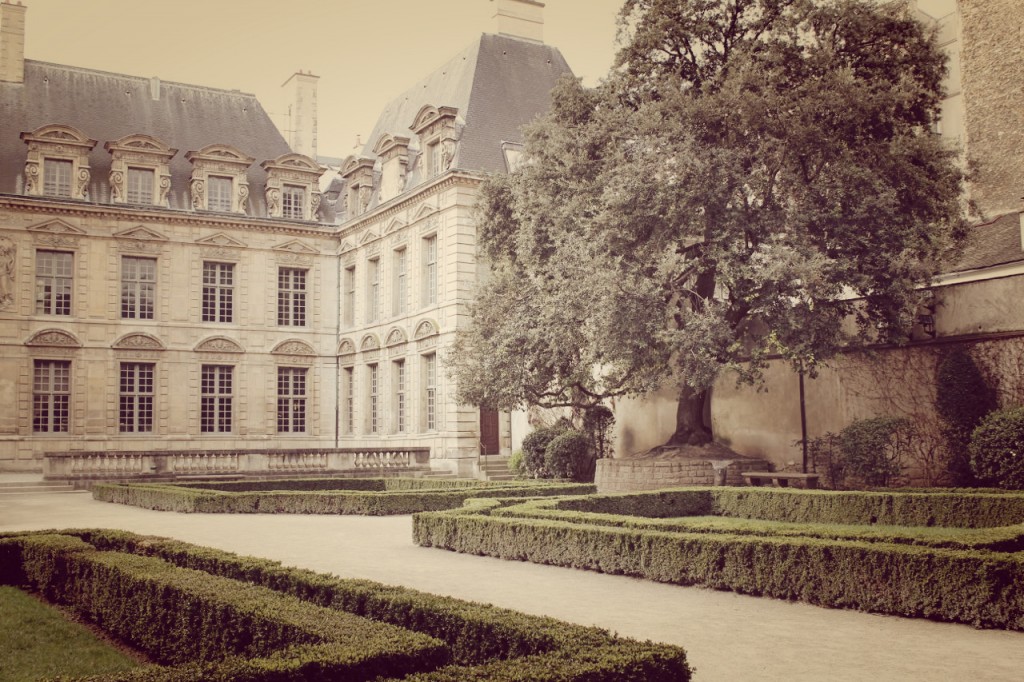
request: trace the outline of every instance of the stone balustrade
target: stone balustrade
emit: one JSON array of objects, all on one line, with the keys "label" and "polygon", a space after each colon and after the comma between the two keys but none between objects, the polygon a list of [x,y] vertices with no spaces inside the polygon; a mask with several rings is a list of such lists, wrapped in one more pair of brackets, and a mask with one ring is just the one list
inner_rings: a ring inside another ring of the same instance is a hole
[{"label": "stone balustrade", "polygon": [[288,474],[333,474],[351,472],[364,475],[376,471],[408,470],[429,465],[430,452],[429,448],[327,449],[199,451],[148,451],[126,452],[103,451],[87,452],[45,452],[44,477],[49,480],[95,480],[167,479],[208,475],[277,476]]}]

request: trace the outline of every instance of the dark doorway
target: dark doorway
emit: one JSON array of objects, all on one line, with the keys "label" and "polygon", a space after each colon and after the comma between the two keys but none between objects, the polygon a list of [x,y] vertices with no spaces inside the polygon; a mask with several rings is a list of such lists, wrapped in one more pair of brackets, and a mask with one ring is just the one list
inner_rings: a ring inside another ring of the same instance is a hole
[{"label": "dark doorway", "polygon": [[488,455],[493,455],[500,454],[499,423],[499,416],[497,411],[488,409],[480,408],[480,434],[481,445],[483,449],[481,454]]}]

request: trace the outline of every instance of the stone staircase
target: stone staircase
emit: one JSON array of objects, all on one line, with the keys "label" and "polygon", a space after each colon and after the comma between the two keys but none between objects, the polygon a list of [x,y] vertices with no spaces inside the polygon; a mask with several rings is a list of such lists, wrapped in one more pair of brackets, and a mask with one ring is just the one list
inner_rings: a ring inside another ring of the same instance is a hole
[{"label": "stone staircase", "polygon": [[513,481],[514,477],[509,470],[508,465],[510,457],[506,455],[489,455],[481,457],[480,462],[480,470],[485,480],[490,481]]},{"label": "stone staircase", "polygon": [[66,482],[44,481],[40,477],[36,480],[19,480],[24,477],[17,477],[16,481],[0,479],[0,496],[27,494],[61,494],[78,492],[72,484]]}]

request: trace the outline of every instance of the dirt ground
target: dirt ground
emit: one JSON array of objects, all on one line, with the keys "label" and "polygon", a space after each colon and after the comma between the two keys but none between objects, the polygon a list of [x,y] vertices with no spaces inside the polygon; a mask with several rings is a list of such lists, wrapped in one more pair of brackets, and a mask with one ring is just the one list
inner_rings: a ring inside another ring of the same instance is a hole
[{"label": "dirt ground", "polygon": [[766,680],[872,680],[1018,681],[1024,679],[1024,633],[972,629],[967,626],[867,614],[694,588],[665,585],[631,578],[461,554],[416,546],[411,542],[411,517],[176,514],[96,502],[86,493],[0,495],[0,531],[101,527],[165,536],[235,552],[278,560],[285,564],[348,577],[365,578],[605,628],[622,635],[680,645],[686,649],[701,681]]}]

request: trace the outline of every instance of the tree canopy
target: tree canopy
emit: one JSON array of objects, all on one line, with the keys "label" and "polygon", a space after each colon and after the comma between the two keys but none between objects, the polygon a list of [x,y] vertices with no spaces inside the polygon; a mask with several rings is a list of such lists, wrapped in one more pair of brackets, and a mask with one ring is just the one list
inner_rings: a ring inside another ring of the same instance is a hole
[{"label": "tree canopy", "polygon": [[523,162],[516,171],[489,179],[481,192],[479,235],[481,254],[492,266],[471,310],[472,324],[457,339],[451,361],[462,401],[506,410],[533,405],[590,406],[607,397],[644,394],[671,380],[681,382],[678,440],[697,444],[710,438],[700,420],[704,394],[723,371],[736,371],[741,380],[755,381],[769,356],[781,356],[809,370],[855,340],[902,340],[913,321],[919,290],[966,231],[956,153],[932,132],[939,115],[944,59],[929,31],[897,4],[880,6],[866,0],[627,0],[620,14],[620,50],[611,74],[595,89],[566,78],[555,88],[550,112],[527,129]]}]

